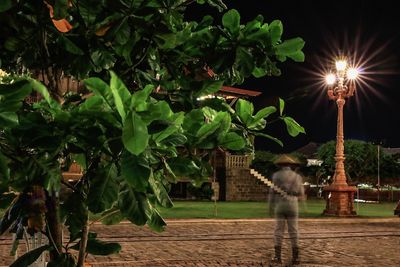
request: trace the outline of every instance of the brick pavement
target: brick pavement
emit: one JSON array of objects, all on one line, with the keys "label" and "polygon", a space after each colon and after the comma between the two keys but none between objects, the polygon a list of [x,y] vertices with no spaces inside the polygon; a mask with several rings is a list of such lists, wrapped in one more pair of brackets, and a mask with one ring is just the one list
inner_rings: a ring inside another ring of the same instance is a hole
[{"label": "brick pavement", "polygon": [[[162,233],[153,233],[146,227],[139,227],[126,223],[106,227],[100,224],[95,224],[91,230],[97,231],[101,239],[107,241],[119,241],[122,246],[122,251],[116,255],[94,257],[89,255],[88,260],[94,267],[111,266],[155,267],[164,266],[188,267],[221,266],[267,266],[273,252],[273,220],[269,219],[261,220],[176,220],[168,221],[168,228]],[[400,217],[388,219],[304,219],[299,222],[302,266],[400,266]],[[7,255],[9,249],[10,237],[0,237],[0,266],[7,266],[13,259]],[[283,260],[287,263],[290,259],[290,249],[289,240],[285,239],[283,249]]]}]

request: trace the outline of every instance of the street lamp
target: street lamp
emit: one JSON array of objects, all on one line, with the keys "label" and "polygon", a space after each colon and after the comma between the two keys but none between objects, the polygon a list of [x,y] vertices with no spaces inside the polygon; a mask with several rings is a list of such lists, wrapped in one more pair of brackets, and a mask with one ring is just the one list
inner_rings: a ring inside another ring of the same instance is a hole
[{"label": "street lamp", "polygon": [[335,158],[336,163],[335,167],[335,171],[332,183],[324,188],[327,198],[326,208],[323,212],[324,215],[341,216],[355,216],[356,214],[354,207],[354,194],[356,191],[356,187],[347,185],[344,163],[345,158],[344,151],[343,117],[343,109],[345,102],[345,98],[352,96],[355,90],[355,79],[357,78],[358,72],[356,68],[349,67],[345,59],[336,60],[336,73],[329,73],[326,77],[326,82],[328,85],[328,95],[330,99],[335,100],[338,108],[337,125],[336,153]]}]

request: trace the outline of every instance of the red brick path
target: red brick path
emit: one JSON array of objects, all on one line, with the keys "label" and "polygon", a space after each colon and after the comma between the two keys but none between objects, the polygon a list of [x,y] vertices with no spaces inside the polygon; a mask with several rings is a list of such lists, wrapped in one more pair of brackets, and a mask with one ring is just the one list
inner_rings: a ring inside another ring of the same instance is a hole
[{"label": "red brick path", "polygon": [[[124,223],[109,227],[97,224],[91,229],[98,232],[101,239],[107,241],[119,241],[122,246],[122,251],[116,255],[96,257],[89,256],[88,261],[96,267],[105,266],[131,266],[135,267],[154,266],[198,267],[203,266],[268,266],[268,260],[271,256],[273,251],[273,219],[240,221],[230,220],[209,221],[205,220],[175,221],[169,221],[166,231],[160,234],[152,232],[146,227],[139,227]],[[400,218],[382,220],[346,219],[301,220],[299,224],[301,234],[300,241],[302,266],[400,266]],[[0,237],[0,266],[7,266],[12,262],[12,258],[8,256],[10,237]],[[283,249],[283,256],[285,263],[290,260],[289,243],[286,238]]]}]

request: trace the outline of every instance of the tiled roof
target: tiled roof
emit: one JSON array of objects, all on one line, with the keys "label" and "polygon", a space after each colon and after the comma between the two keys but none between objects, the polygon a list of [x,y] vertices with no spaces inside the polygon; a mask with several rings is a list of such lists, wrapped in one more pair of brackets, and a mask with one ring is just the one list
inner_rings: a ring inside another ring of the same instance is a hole
[{"label": "tiled roof", "polygon": [[253,96],[258,96],[262,93],[258,91],[256,91],[243,89],[226,86],[223,86],[220,90],[220,92],[224,93],[224,94],[240,96],[250,96],[255,97]]},{"label": "tiled roof", "polygon": [[313,143],[315,142],[311,142],[306,145],[296,150],[296,152],[302,153],[303,154],[309,158],[311,158],[315,157],[315,156],[320,145],[321,144]]}]

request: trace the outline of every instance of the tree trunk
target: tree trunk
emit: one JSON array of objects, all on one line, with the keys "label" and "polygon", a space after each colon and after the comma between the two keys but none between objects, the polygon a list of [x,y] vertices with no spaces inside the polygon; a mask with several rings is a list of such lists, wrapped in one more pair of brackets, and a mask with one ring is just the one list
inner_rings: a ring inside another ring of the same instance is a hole
[{"label": "tree trunk", "polygon": [[59,200],[54,191],[53,194],[48,196],[48,212],[46,213],[46,217],[48,226],[49,234],[49,244],[53,245],[56,248],[50,252],[50,259],[53,260],[57,258],[60,254],[62,251],[62,236],[60,220],[59,215]]},{"label": "tree trunk", "polygon": [[79,255],[78,258],[77,267],[84,267],[86,255],[86,251],[88,238],[89,229],[88,220],[89,220],[88,215],[88,211],[86,211],[86,216],[84,224],[82,228],[82,237],[80,241]]}]

